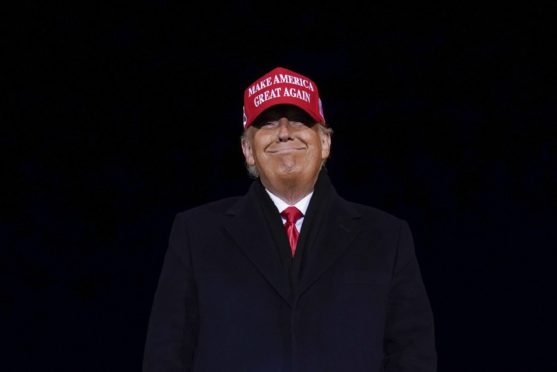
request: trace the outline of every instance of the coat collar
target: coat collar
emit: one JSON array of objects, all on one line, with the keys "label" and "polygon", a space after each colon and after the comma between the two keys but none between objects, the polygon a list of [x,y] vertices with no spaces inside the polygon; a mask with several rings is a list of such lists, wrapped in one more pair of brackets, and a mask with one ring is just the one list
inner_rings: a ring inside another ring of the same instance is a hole
[{"label": "coat collar", "polygon": [[[276,246],[277,243],[273,241],[273,237],[262,208],[262,197],[260,188],[262,187],[259,180],[255,180],[249,189],[248,193],[230,208],[226,213],[230,218],[225,226],[226,229],[233,238],[239,247],[276,291],[291,305],[291,298],[288,275],[282,267]],[[280,220],[278,212],[276,218]]]},{"label": "coat collar", "polygon": [[[231,207],[226,213],[231,217],[225,227],[240,248],[271,285],[284,299],[291,307],[295,306],[300,296],[314,284],[325,271],[346,251],[361,228],[360,215],[351,204],[338,196],[331,183],[326,170],[320,172],[315,191],[321,194],[320,200],[326,204],[320,208],[325,215],[320,219],[321,223],[317,226],[313,225],[317,233],[308,256],[304,257],[307,268],[299,283],[297,293],[295,297],[291,294],[288,274],[281,264],[276,247],[277,242],[273,241],[273,236],[262,209],[262,197],[267,197],[259,180],[253,182],[247,194]],[[315,195],[310,202],[310,206],[316,200]],[[278,212],[276,218],[280,220]]]}]

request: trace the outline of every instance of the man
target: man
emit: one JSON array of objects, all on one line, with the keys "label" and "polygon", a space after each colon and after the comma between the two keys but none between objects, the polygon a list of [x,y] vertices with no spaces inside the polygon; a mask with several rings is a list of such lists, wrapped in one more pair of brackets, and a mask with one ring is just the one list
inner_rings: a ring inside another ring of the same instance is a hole
[{"label": "man", "polygon": [[324,167],[331,149],[331,130],[325,122],[317,86],[311,79],[293,71],[278,66],[249,86],[244,93],[244,131],[241,144],[247,167],[256,178],[246,195],[217,201],[177,214],[171,232],[168,247],[154,300],[145,349],[144,371],[341,372],[375,371],[428,372],[437,370],[432,313],[415,254],[411,232],[406,222],[374,208],[346,201],[335,192]]}]

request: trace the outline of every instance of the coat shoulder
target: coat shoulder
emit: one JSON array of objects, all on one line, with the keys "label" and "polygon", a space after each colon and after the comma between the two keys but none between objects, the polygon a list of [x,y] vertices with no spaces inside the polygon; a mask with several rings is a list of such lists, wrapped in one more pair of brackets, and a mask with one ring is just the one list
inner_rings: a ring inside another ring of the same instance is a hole
[{"label": "coat shoulder", "polygon": [[238,203],[242,198],[242,196],[233,196],[213,201],[183,210],[177,213],[177,217],[187,218],[214,217],[225,214],[228,210]]},{"label": "coat shoulder", "polygon": [[401,223],[405,223],[405,220],[393,214],[379,208],[364,204],[356,202],[348,201],[343,198],[343,201],[347,206],[355,211],[364,219],[376,225],[389,226],[400,226]]}]

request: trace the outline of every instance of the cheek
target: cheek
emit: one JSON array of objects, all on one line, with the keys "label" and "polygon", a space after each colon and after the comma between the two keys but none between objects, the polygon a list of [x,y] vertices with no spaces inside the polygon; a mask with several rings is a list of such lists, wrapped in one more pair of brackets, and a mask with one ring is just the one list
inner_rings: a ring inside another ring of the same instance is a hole
[{"label": "cheek", "polygon": [[247,164],[254,165],[258,162],[262,162],[260,161],[265,158],[265,154],[262,146],[255,144],[254,144],[251,149],[251,154],[250,161],[252,162]]},{"label": "cheek", "polygon": [[245,160],[248,165],[254,165],[254,159],[255,155],[254,152],[255,150],[253,146],[253,142],[249,143],[243,143],[242,145],[242,149]]},{"label": "cheek", "polygon": [[261,158],[265,156],[265,147],[266,149],[268,142],[269,144],[269,139],[266,137],[261,135],[254,139],[252,143],[252,153],[255,158]]}]

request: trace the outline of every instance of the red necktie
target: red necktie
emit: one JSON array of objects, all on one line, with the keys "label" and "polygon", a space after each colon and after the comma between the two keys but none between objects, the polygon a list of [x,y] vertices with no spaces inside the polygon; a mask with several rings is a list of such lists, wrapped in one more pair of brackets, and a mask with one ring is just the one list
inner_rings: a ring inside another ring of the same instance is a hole
[{"label": "red necktie", "polygon": [[299,218],[303,216],[302,212],[295,207],[291,206],[281,212],[281,216],[286,219],[285,227],[289,241],[291,247],[292,257],[294,257],[296,247],[299,233],[296,227],[296,222]]}]

